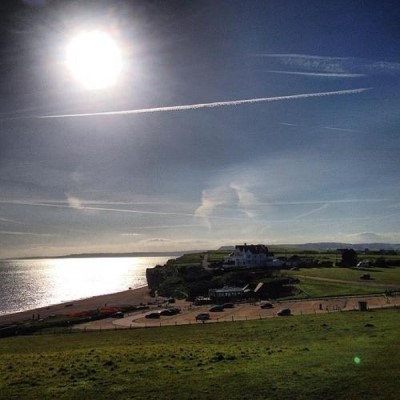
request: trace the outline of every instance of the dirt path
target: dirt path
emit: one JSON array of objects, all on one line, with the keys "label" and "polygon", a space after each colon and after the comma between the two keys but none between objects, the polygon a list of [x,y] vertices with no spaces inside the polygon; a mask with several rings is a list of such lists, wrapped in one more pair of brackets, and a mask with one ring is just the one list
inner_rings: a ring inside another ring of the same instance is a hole
[{"label": "dirt path", "polygon": [[209,270],[208,254],[206,253],[203,258],[202,263],[202,267],[207,270],[208,268]]}]

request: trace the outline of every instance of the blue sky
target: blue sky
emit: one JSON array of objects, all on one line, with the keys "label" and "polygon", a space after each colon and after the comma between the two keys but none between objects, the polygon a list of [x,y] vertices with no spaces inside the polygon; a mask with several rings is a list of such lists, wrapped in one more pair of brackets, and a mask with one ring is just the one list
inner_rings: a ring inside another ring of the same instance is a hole
[{"label": "blue sky", "polygon": [[[327,241],[360,242],[400,242],[399,220],[400,194],[399,176],[400,36],[400,7],[393,1],[251,1],[216,1],[121,2],[29,1],[4,9],[0,45],[1,58],[0,145],[0,257],[61,254],[85,252],[172,250],[209,248],[238,243],[297,243]],[[67,73],[63,61],[67,41],[74,30],[92,28],[110,30],[124,49],[125,65],[116,87],[88,92]],[[169,107],[228,102],[205,108],[164,110]],[[275,100],[233,104],[229,102],[262,98]],[[142,109],[156,109],[151,112],[131,113]],[[113,111],[127,113],[102,115]]]}]

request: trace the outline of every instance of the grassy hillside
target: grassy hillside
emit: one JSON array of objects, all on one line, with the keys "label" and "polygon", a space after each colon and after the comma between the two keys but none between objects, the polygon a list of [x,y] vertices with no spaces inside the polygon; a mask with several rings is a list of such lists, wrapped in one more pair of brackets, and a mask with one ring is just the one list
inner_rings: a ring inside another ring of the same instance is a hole
[{"label": "grassy hillside", "polygon": [[400,309],[363,313],[353,312],[231,323],[210,324],[139,330],[7,338],[0,340],[0,398],[50,399],[223,399],[353,399],[398,399],[400,344],[398,340],[398,329],[400,325]]},{"label": "grassy hillside", "polygon": [[287,273],[294,276],[302,275],[303,276],[343,280],[352,282],[356,281],[362,283],[363,281],[359,277],[365,274],[369,274],[371,279],[367,282],[374,283],[383,284],[400,285],[400,267],[384,268],[370,268],[363,270],[348,268],[339,268],[301,268],[295,271],[288,271]]}]

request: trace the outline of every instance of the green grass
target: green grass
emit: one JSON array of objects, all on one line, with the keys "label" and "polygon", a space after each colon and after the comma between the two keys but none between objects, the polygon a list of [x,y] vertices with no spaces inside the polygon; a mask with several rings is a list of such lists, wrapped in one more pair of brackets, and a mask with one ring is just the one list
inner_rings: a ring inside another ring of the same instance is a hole
[{"label": "green grass", "polygon": [[351,281],[357,281],[361,283],[363,282],[359,277],[365,274],[370,274],[371,278],[370,282],[374,282],[382,284],[395,284],[400,286],[400,267],[393,267],[391,268],[383,268],[379,269],[375,268],[370,268],[362,270],[358,270],[349,268],[302,268],[297,271],[288,271],[288,274],[296,276],[297,275],[303,275],[313,277],[318,277]]},{"label": "green grass", "polygon": [[194,253],[192,254],[184,254],[183,256],[177,257],[179,258],[169,260],[167,264],[170,265],[184,265],[197,266],[201,266],[202,261],[205,253]]},{"label": "green grass", "polygon": [[300,283],[296,285],[299,289],[300,293],[295,296],[291,296],[294,298],[315,297],[335,296],[352,295],[358,295],[380,293],[384,292],[384,288],[365,286],[361,286],[343,283],[320,281],[315,280],[306,278],[300,278]]},{"label": "green grass", "polygon": [[[400,310],[393,309],[363,313],[352,312],[241,322],[126,331],[7,338],[0,340],[0,398],[5,399],[137,399],[285,399],[311,400],[322,398],[326,400],[347,399],[398,399],[398,378],[400,374],[398,330],[400,323]],[[354,361],[355,356],[362,360],[358,365]]]},{"label": "green grass", "polygon": [[224,261],[224,258],[230,254],[232,253],[232,251],[222,250],[216,250],[214,251],[208,251],[207,253],[209,262],[217,262]]}]

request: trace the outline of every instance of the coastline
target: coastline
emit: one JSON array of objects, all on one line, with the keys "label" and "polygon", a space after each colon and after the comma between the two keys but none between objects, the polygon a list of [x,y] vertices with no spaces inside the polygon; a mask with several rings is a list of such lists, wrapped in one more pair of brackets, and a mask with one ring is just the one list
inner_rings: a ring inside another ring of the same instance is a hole
[{"label": "coastline", "polygon": [[109,306],[136,305],[142,303],[146,303],[155,300],[149,294],[148,286],[144,286],[144,287],[107,294],[95,296],[83,299],[76,300],[64,303],[60,303],[10,314],[0,315],[0,325],[8,325],[28,320],[32,320],[33,315],[37,319],[39,314],[39,318],[45,318],[51,315],[63,315],[78,312],[91,310],[103,307],[106,305]]}]

